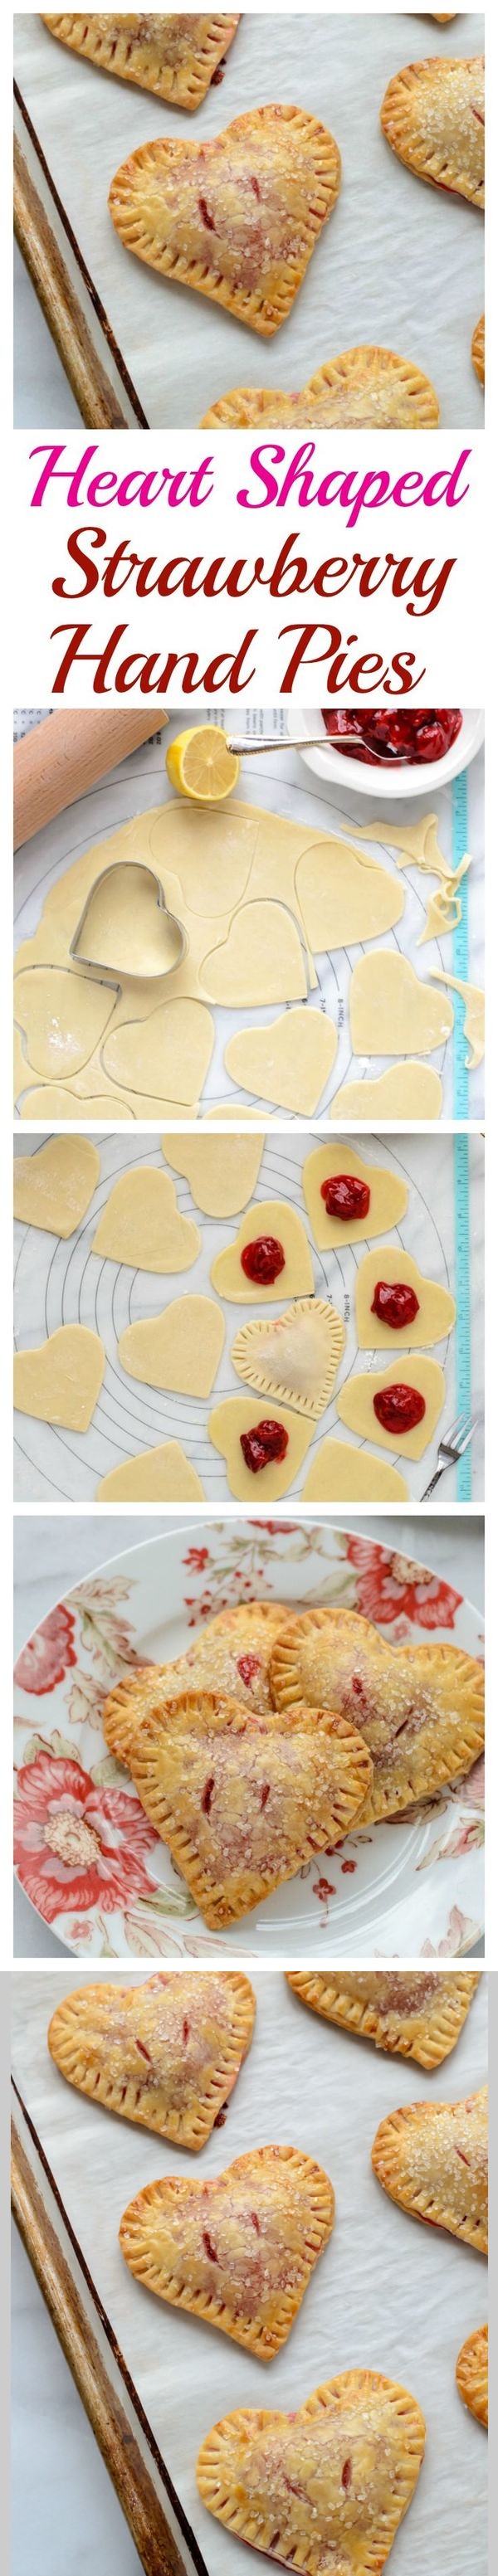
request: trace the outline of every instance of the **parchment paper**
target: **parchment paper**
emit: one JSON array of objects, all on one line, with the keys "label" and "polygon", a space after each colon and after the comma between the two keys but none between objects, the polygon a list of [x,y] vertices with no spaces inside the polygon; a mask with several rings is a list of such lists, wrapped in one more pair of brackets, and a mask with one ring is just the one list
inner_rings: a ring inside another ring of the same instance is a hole
[{"label": "parchment paper", "polygon": [[[22,13],[15,21],[15,73],[65,209],[117,337],[150,425],[196,427],[211,404],[235,386],[300,387],[324,361],[355,344],[380,344],[415,362],[431,378],[439,398],[442,426],[482,427],[483,397],[469,356],[473,331],[484,306],[484,239],[482,219],[470,206],[415,179],[397,160],[379,129],[379,110],[389,79],[411,61],[430,55],[473,55],[483,49],[483,14],[466,12],[442,29],[427,16],[395,12],[274,12],[246,9],[228,56],[225,76],[192,117],[80,60],[51,37],[37,14]],[[332,130],[342,155],[343,175],[339,202],[325,227],[287,322],[269,343],[199,294],[166,281],[123,249],[107,211],[108,187],[118,165],[143,143],[164,135],[202,143],[250,108],[274,101],[295,104],[318,116]]]},{"label": "parchment paper", "polygon": [[[257,2013],[253,2043],[229,2103],[227,2121],[196,2159],[93,2107],[67,2086],[47,2055],[46,2031],[53,2009],[82,1979],[66,1971],[13,1978],[14,2075],[41,2137],[67,2210],[211,2576],[245,2576],[267,2565],[213,2521],[196,2493],[195,2462],[200,2443],[215,2420],[238,2405],[297,2408],[314,2387],[345,2369],[368,2366],[401,2381],[419,2401],[427,2423],[427,2452],[413,2500],[393,2546],[392,2576],[482,2576],[486,2560],[486,2436],[459,2399],[454,2374],[461,2343],[486,2318],[487,2267],[478,2252],[411,2219],[389,2201],[374,2178],[369,2157],[378,2124],[391,2110],[415,2100],[461,2098],[484,2083],[486,2072],[486,1980],[483,1976],[456,2050],[432,2076],[320,2022],[293,1996],[281,1973],[256,1973]],[[117,2243],[120,2216],[135,2191],[165,2172],[208,2180],[251,2145],[289,2142],[316,2156],[332,2177],[336,2198],[335,2231],[312,2276],[299,2316],[281,2354],[266,2368],[221,2333],[157,2300],[128,2273]]]}]

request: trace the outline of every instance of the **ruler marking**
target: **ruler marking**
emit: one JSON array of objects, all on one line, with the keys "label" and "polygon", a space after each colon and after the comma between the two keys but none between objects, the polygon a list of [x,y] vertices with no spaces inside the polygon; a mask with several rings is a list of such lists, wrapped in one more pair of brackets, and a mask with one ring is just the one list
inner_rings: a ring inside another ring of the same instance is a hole
[{"label": "ruler marking", "polygon": [[[468,1076],[465,1061],[466,1045],[463,1028],[464,1004],[462,997],[456,993],[454,997],[455,1020],[454,1037],[454,1115],[457,1120],[467,1120],[469,1115]],[[456,870],[468,847],[468,808],[467,775],[464,771],[452,783],[452,851],[453,865]],[[459,891],[462,909],[460,922],[453,933],[453,973],[463,981],[468,980],[468,874],[462,879]]]},{"label": "ruler marking", "polygon": [[[469,1177],[469,1149],[467,1136],[460,1135],[454,1137],[455,1262],[456,1328],[456,1409],[470,1414],[472,1391],[471,1346],[470,1235]],[[472,1494],[471,1445],[457,1467],[457,1497],[459,1501],[470,1501]]]}]

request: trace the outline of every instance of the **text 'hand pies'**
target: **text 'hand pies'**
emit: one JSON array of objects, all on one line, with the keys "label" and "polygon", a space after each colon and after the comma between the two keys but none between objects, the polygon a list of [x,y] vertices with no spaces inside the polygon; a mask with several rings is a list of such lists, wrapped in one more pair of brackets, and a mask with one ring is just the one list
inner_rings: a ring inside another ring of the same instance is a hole
[{"label": "text 'hand pies'", "polygon": [[484,208],[484,56],[467,59],[429,58],[407,66],[390,81],[381,109],[381,124],[388,143],[407,168],[439,189],[460,195],[476,208]]},{"label": "text 'hand pies'", "polygon": [[369,1972],[331,1971],[288,1972],[288,1982],[294,1991],[316,2014],[358,2036],[374,2041],[377,2049],[411,2058],[428,2070],[440,2064],[451,2052],[463,2028],[479,1978],[479,1973],[395,1970]]},{"label": "text 'hand pies'", "polygon": [[277,1712],[248,1715],[237,1701],[199,1691],[145,1717],[128,1751],[129,1766],[142,1806],[169,1849],[209,1927],[217,1930],[235,1921],[299,1871],[313,1855],[343,1839],[364,1802],[372,1775],[369,1754],[350,1721],[323,1711],[299,1708],[281,1719]]},{"label": "text 'hand pies'", "polygon": [[331,2233],[334,2220],[334,2192],[326,2174],[317,2163],[293,2147],[263,2146],[241,2156],[217,2177],[201,2184],[170,2176],[146,2186],[127,2207],[120,2225],[120,2245],[126,2261],[137,2278],[169,2304],[180,2306],[217,2326],[264,2361],[273,2358],[286,2340],[315,2263]]},{"label": "text 'hand pies'", "polygon": [[53,2014],[47,2039],[51,2056],[68,2081],[102,2107],[140,2124],[181,2147],[198,2151],[206,2141],[236,2081],[252,2037],[256,2006],[252,1988],[246,1976],[224,1971],[215,1974],[162,1971],[137,1986],[89,1985],[67,1996]]},{"label": "text 'hand pies'", "polygon": [[44,16],[44,24],[63,44],[90,60],[98,69],[104,69],[183,109],[195,110],[203,100],[237,30],[240,15],[216,14],[163,15],[155,14],[92,14]]},{"label": "text 'hand pies'", "polygon": [[396,2110],[379,2126],[372,2151],[372,2163],[378,2179],[389,2196],[406,2212],[473,2245],[477,2250],[488,2253],[488,2141],[487,2086],[461,2102],[421,2102]]},{"label": "text 'hand pies'", "polygon": [[486,2427],[488,2423],[488,2327],[486,2325],[470,2335],[462,2347],[456,2364],[456,2380],[460,2395],[471,2413]]},{"label": "text 'hand pies'", "polygon": [[151,267],[215,301],[263,336],[273,336],[288,314],[322,228],[338,197],[341,172],[340,156],[333,137],[314,117],[291,105],[270,104],[244,114],[214,138],[201,144],[163,138],[140,147],[116,172],[109,193],[110,214],[124,245]]},{"label": "text 'hand pies'", "polygon": [[204,2505],[238,2538],[302,2576],[380,2576],[397,2530],[413,2496],[424,2454],[425,2424],[419,2406],[406,2389],[376,2373],[357,2368],[316,2389],[299,2411],[288,2414],[266,2410],[238,2410],[218,2422],[204,2441],[197,2462],[198,2485]]},{"label": "text 'hand pies'", "polygon": [[407,1650],[388,1647],[371,1624],[355,1612],[330,1609],[309,1611],[280,1629],[271,1656],[270,1677],[274,1702],[283,1712],[299,1706],[341,1709],[364,1737],[374,1765],[372,1786],[359,1821],[362,1826],[399,1813],[439,1790],[445,1782],[466,1775],[481,1754],[484,1746],[484,1677],[482,1664],[454,1646],[434,1643]]}]

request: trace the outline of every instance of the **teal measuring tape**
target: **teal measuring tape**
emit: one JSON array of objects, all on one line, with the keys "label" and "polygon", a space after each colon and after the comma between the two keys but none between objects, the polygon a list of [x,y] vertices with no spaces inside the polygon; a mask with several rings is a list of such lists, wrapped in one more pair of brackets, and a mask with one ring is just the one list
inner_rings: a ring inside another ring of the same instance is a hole
[{"label": "teal measuring tape", "polygon": [[[467,1135],[459,1135],[454,1137],[454,1211],[455,1233],[456,1363],[456,1412],[470,1413],[472,1388],[471,1339],[470,1225],[469,1182],[469,1147]],[[472,1485],[471,1446],[457,1464],[457,1497],[459,1501],[471,1500]]]},{"label": "teal measuring tape", "polygon": [[[464,1003],[460,994],[453,995],[455,1015],[454,1048],[454,1117],[461,1122],[469,1117],[468,1080],[465,1058],[467,1049],[463,1031]],[[456,869],[468,849],[468,816],[467,773],[462,773],[452,783],[452,851],[453,865]],[[468,980],[468,875],[465,875],[460,884],[461,920],[453,935],[453,973],[464,981]]]}]

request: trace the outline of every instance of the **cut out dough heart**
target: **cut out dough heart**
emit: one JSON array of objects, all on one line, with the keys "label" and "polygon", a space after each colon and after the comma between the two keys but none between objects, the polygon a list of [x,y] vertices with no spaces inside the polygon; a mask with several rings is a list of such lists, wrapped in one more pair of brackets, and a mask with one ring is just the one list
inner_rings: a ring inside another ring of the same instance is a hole
[{"label": "cut out dough heart", "polygon": [[271,1600],[245,1602],[208,1620],[186,1653],[166,1665],[157,1665],[135,1672],[117,1684],[106,1701],[103,1712],[103,1729],[107,1746],[124,1764],[128,1761],[129,1745],[146,1715],[157,1706],[168,1705],[197,1687],[239,1701],[247,1710],[270,1711],[273,1707],[269,1676],[271,1652],[277,1636],[288,1615],[284,1605]]},{"label": "cut out dough heart", "polygon": [[478,1973],[423,1971],[352,1972],[340,1969],[326,1972],[286,1972],[289,1985],[315,2014],[359,2037],[374,2041],[376,2049],[405,2056],[430,2071],[452,2052],[464,2026],[479,1979]]},{"label": "cut out dough heart", "polygon": [[187,1178],[195,1204],[203,1214],[217,1218],[232,1216],[243,1208],[251,1197],[258,1180],[264,1141],[263,1136],[189,1137],[182,1141],[164,1134],[161,1139],[162,1153],[175,1172]]},{"label": "cut out dough heart", "polygon": [[435,426],[439,419],[439,404],[433,386],[417,367],[389,350],[376,346],[359,346],[325,363],[299,392],[287,393],[265,389],[236,389],[215,403],[204,417],[201,426],[212,428],[242,428],[255,425],[322,428],[333,426],[372,428],[393,427],[401,428]]},{"label": "cut out dough heart", "polygon": [[324,2169],[296,2149],[276,2146],[254,2148],[214,2178],[199,2185],[179,2177],[153,2182],[140,2191],[124,2212],[119,2231],[121,2250],[132,2274],[167,2303],[180,2306],[222,2330],[264,2361],[272,2358],[286,2341],[315,2264],[333,2229],[334,2193]]},{"label": "cut out dough heart", "polygon": [[426,1055],[443,1045],[450,1036],[454,1021],[453,1009],[450,1003],[434,996],[432,985],[422,983],[407,959],[394,950],[378,950],[362,957],[353,970],[350,987],[350,1023],[353,1052],[358,1055]]},{"label": "cut out dough heart", "polygon": [[162,138],[135,151],[114,175],[109,194],[110,215],[123,242],[143,261],[218,302],[265,337],[277,331],[290,309],[324,222],[334,207],[340,188],[341,164],[335,140],[317,120],[294,106],[271,104],[240,116],[216,137],[199,145]]},{"label": "cut out dough heart", "polygon": [[117,861],[105,869],[90,893],[79,928],[77,944],[73,943],[72,954],[95,970],[106,968],[121,977],[157,976],[168,973],[178,964],[182,949],[181,929],[161,899],[158,883],[145,860],[141,863]]},{"label": "cut out dough heart", "polygon": [[105,1369],[105,1351],[99,1335],[79,1324],[63,1326],[54,1331],[40,1347],[14,1353],[14,1407],[22,1413],[51,1424],[83,1433],[88,1429],[99,1396]]},{"label": "cut out dough heart", "polygon": [[315,1454],[302,1489],[302,1499],[317,1502],[322,1501],[338,1503],[362,1501],[366,1499],[378,1501],[406,1501],[409,1497],[409,1490],[405,1480],[397,1469],[368,1455],[365,1449],[357,1449],[352,1444],[330,1438],[323,1441]]},{"label": "cut out dough heart", "polygon": [[317,1107],[337,1055],[338,1037],[334,1024],[324,1013],[309,1007],[299,1009],[291,1009],[268,1027],[240,1030],[229,1041],[225,1051],[225,1064],[234,1081],[242,1087],[274,1105],[303,1115],[312,1115]]},{"label": "cut out dough heart", "polygon": [[335,1708],[349,1714],[354,1707],[354,1720],[365,1741],[374,1764],[373,1779],[360,1820],[362,1827],[396,1814],[439,1792],[443,1785],[468,1774],[484,1747],[484,1678],[482,1664],[452,1646],[432,1644],[409,1650],[388,1646],[371,1624],[357,1613],[335,1609],[310,1611],[281,1627],[270,1653],[270,1684],[274,1703],[283,1713],[296,1706]]},{"label": "cut out dough heart", "polygon": [[106,71],[186,110],[194,111],[202,102],[236,34],[240,14],[149,15],[145,16],[97,14],[86,15],[43,15],[43,22],[62,43]]},{"label": "cut out dough heart", "polygon": [[140,1167],[136,1170],[128,1170],[118,1178],[102,1211],[91,1248],[94,1253],[140,1270],[163,1275],[190,1268],[197,1258],[201,1243],[199,1231],[193,1220],[183,1217],[178,1208],[174,1183],[167,1174],[152,1167]]},{"label": "cut out dough heart", "polygon": [[[316,1244],[319,1250],[357,1242],[373,1236],[397,1225],[408,1205],[408,1191],[405,1183],[387,1168],[366,1161],[343,1139],[318,1147],[307,1159],[303,1167],[303,1189],[309,1217]],[[363,1215],[343,1219],[335,1214],[329,1216],[321,1190],[328,1179],[336,1180],[341,1174],[365,1183],[370,1193],[369,1207]]]},{"label": "cut out dough heart", "polygon": [[487,2428],[488,2422],[488,2327],[486,2325],[469,2336],[459,2352],[456,2367],[456,2380],[460,2395],[471,2413]]},{"label": "cut out dough heart", "polygon": [[372,2151],[372,2166],[385,2191],[401,2208],[420,2219],[441,2228],[485,2254],[488,2249],[488,2087],[484,2088],[461,2102],[417,2102],[392,2113],[378,2128]]},{"label": "cut out dough heart", "polygon": [[433,1068],[404,1060],[377,1078],[344,1084],[335,1095],[328,1114],[335,1122],[339,1119],[361,1121],[370,1119],[425,1120],[440,1117],[443,1103],[443,1090],[440,1078]]},{"label": "cut out dough heart", "polygon": [[129,1767],[143,1807],[168,1847],[209,1927],[218,1930],[238,1919],[295,1874],[315,1854],[343,1839],[363,1803],[372,1774],[366,1747],[350,1722],[324,1711],[292,1710],[283,1723],[277,1713],[246,1712],[236,1700],[194,1689],[181,1700],[149,1712],[129,1746]]},{"label": "cut out dough heart", "polygon": [[115,1007],[116,993],[109,985],[92,980],[89,975],[63,968],[36,966],[19,972],[14,983],[14,1013],[26,1037],[27,1054],[26,1079],[30,1072],[38,1073],[49,1081],[70,1077],[85,1065],[101,1039]]},{"label": "cut out dough heart", "polygon": [[64,1241],[75,1232],[85,1216],[98,1182],[100,1171],[100,1158],[96,1148],[88,1139],[50,1137],[39,1149],[25,1157],[16,1157],[14,1161],[14,1216],[22,1222],[50,1232]]},{"label": "cut out dough heart", "polygon": [[[337,1414],[347,1428],[378,1445],[412,1460],[419,1460],[432,1438],[445,1400],[445,1382],[444,1373],[438,1362],[421,1354],[412,1359],[404,1351],[397,1364],[394,1352],[389,1365],[385,1370],[355,1374],[337,1397]],[[374,1395],[401,1381],[405,1386],[416,1389],[424,1399],[425,1411],[420,1421],[408,1431],[397,1430],[394,1434],[383,1427],[374,1410]]]},{"label": "cut out dough heart", "polygon": [[186,911],[204,921],[230,915],[242,902],[247,890],[261,825],[267,830],[274,817],[261,816],[259,809],[233,802],[227,807],[202,807],[178,797],[156,811],[149,823],[151,859],[179,889]]},{"label": "cut out dough heart", "polygon": [[103,1052],[103,1063],[110,1077],[136,1093],[147,1093],[161,1103],[177,1099],[188,1108],[196,1101],[202,1092],[214,1045],[214,1028],[210,1012],[198,1001],[177,997],[159,1005],[146,1020],[123,1022],[109,1034]]},{"label": "cut out dough heart", "polygon": [[207,1000],[228,1008],[247,1008],[301,999],[307,995],[307,980],[302,947],[296,923],[283,905],[267,901],[249,903],[233,916],[225,943],[206,956],[200,971],[200,983]]},{"label": "cut out dough heart", "polygon": [[[423,1345],[431,1345],[443,1339],[453,1328],[456,1316],[455,1300],[446,1289],[425,1276],[410,1255],[393,1247],[382,1246],[378,1252],[368,1253],[361,1262],[356,1280],[356,1320],[358,1347],[362,1349],[390,1349],[392,1353],[404,1347],[418,1348]],[[418,1311],[411,1322],[401,1326],[393,1326],[372,1312],[372,1301],[378,1281],[408,1284],[418,1299]]]},{"label": "cut out dough heart", "polygon": [[[210,1416],[208,1428],[213,1445],[225,1459],[228,1488],[237,1500],[249,1501],[256,1505],[275,1500],[288,1491],[306,1454],[312,1436],[313,1422],[298,1419],[272,1398],[271,1403],[260,1397],[254,1400],[232,1397],[221,1403]],[[241,1445],[241,1436],[253,1431],[265,1420],[281,1426],[287,1435],[287,1448],[283,1457],[268,1460],[257,1473],[247,1465]]]},{"label": "cut out dough heart", "polygon": [[431,57],[407,66],[390,81],[381,107],[381,125],[387,140],[402,163],[416,175],[442,189],[457,193],[478,209],[484,207],[484,56],[465,59]]},{"label": "cut out dough heart", "polygon": [[225,1338],[224,1318],[219,1307],[209,1297],[185,1295],[168,1305],[157,1318],[149,1318],[127,1326],[119,1339],[118,1351],[121,1364],[128,1374],[144,1383],[168,1391],[199,1397],[209,1397],[216,1377]]},{"label": "cut out dough heart", "polygon": [[398,2528],[412,2498],[424,2454],[426,2422],[416,2402],[405,2388],[374,2372],[355,2369],[317,2388],[298,2412],[240,2409],[218,2422],[204,2440],[197,2462],[197,2480],[203,2504],[230,2530],[275,2561],[300,2571],[301,2576],[372,2576],[380,2576]]},{"label": "cut out dough heart", "polygon": [[108,1473],[98,1485],[96,1495],[97,1501],[140,1501],[181,1503],[205,1498],[204,1489],[194,1467],[177,1441],[171,1440],[153,1449],[138,1454]]},{"label": "cut out dough heart", "polygon": [[210,2136],[219,2113],[232,2092],[252,2038],[256,2008],[254,1992],[246,1976],[224,1970],[218,1974],[162,1970],[138,1985],[88,1984],[65,1997],[53,2015],[48,2032],[49,2053],[65,2079],[105,2109],[126,2120],[132,2120],[180,2147],[197,2152]]},{"label": "cut out dough heart", "polygon": [[251,1322],[241,1329],[232,1346],[232,1363],[238,1375],[262,1394],[275,1396],[312,1420],[318,1420],[330,1401],[345,1343],[345,1327],[337,1311],[324,1301],[312,1298],[296,1302],[283,1316]]},{"label": "cut out dough heart", "polygon": [[395,877],[352,844],[331,836],[325,848],[323,843],[310,844],[298,862],[296,873],[296,889],[309,945],[314,954],[339,949],[378,937],[397,923],[404,909],[404,890]]},{"label": "cut out dough heart", "polygon": [[[211,1269],[211,1281],[218,1294],[231,1302],[265,1304],[282,1300],[287,1295],[313,1294],[313,1271],[309,1247],[300,1217],[294,1209],[281,1202],[270,1200],[258,1203],[245,1213],[234,1242],[216,1256]],[[251,1244],[265,1237],[273,1238],[284,1252],[284,1263],[276,1278],[267,1285],[246,1276],[241,1259],[242,1252]]]}]

